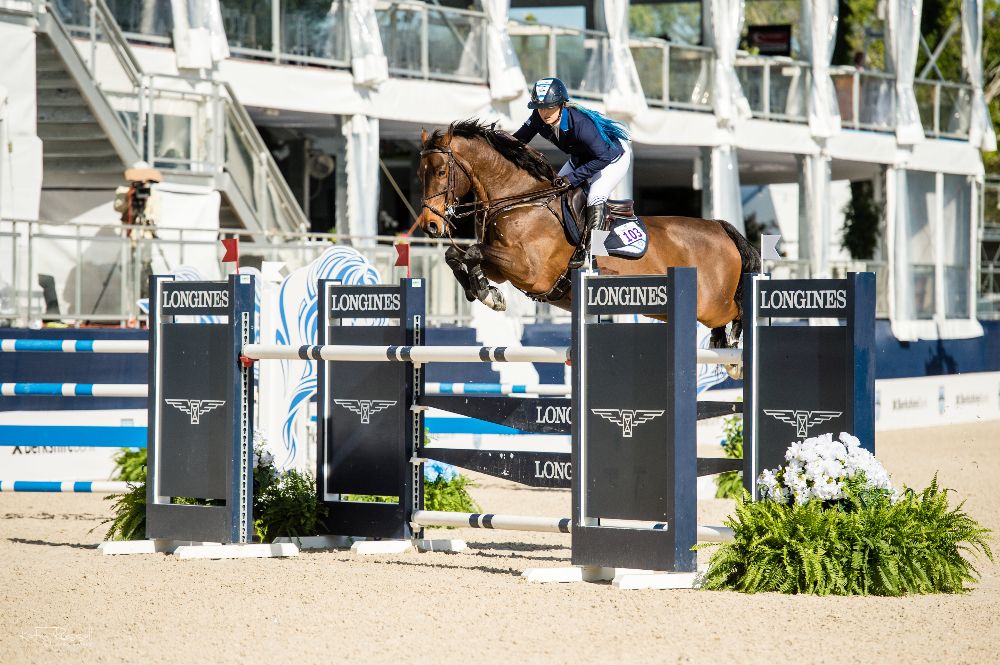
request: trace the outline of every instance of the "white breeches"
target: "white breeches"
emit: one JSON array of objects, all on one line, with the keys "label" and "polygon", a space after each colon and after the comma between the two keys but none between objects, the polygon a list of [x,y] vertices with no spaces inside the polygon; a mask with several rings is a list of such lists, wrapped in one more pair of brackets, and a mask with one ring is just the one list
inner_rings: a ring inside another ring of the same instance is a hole
[{"label": "white breeches", "polygon": [[[620,157],[592,176],[589,180],[588,206],[604,202],[610,197],[612,192],[628,174],[632,159],[632,152],[629,142],[620,139],[624,152]],[[560,170],[558,175],[566,177],[574,168],[568,160]]]}]

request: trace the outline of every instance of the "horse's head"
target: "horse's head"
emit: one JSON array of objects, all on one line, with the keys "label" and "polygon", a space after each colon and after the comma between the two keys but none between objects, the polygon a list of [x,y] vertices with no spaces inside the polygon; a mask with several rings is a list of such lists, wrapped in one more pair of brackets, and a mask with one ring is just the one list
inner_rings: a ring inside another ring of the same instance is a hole
[{"label": "horse's head", "polygon": [[452,130],[445,132],[437,132],[429,136],[425,129],[421,136],[422,145],[421,158],[417,173],[423,192],[422,200],[423,206],[417,221],[420,227],[429,237],[436,238],[445,235],[453,224],[454,209],[460,198],[466,195],[472,187],[471,176],[460,162],[454,150]]}]

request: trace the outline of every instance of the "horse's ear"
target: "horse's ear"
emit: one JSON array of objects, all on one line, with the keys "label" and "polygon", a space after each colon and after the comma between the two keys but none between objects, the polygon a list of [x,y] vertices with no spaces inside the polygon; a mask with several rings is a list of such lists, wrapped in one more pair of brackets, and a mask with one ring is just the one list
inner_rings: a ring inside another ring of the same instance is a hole
[{"label": "horse's ear", "polygon": [[425,128],[422,128],[421,135],[421,143],[422,145],[426,145],[429,136]]},{"label": "horse's ear", "polygon": [[453,137],[452,128],[450,125],[448,129],[440,143],[440,146],[445,148],[449,147]]}]

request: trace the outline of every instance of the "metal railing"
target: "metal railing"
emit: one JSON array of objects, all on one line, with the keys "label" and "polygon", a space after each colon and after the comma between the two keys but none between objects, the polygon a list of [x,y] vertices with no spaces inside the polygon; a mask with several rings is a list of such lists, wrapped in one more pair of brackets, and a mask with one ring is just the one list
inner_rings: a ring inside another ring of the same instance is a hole
[{"label": "metal railing", "polygon": [[477,83],[486,83],[488,74],[486,48],[487,17],[481,12],[456,9],[412,1],[393,0],[386,2],[377,2],[375,11],[390,73],[399,76]]},{"label": "metal railing", "polygon": [[[0,319],[22,326],[44,321],[89,322],[124,325],[145,319],[138,302],[144,296],[149,273],[168,273],[183,267],[196,266],[204,279],[219,279],[227,272],[221,263],[220,237],[240,236],[243,265],[280,260],[290,272],[316,259],[334,243],[354,243],[388,282],[401,273],[394,265],[397,253],[392,245],[398,238],[387,236],[359,238],[322,234],[273,231],[216,230],[168,227],[136,228],[130,237],[117,219],[106,224],[10,221],[0,222]],[[472,308],[442,257],[447,241],[411,238],[411,276],[428,279],[428,316],[433,323],[466,322],[472,319]],[[47,293],[39,284],[39,277],[51,278],[55,291]],[[58,311],[47,310],[55,299]],[[15,260],[6,261],[8,250]]]},{"label": "metal railing", "polygon": [[831,74],[837,95],[842,124],[844,128],[880,131],[894,131],[896,107],[895,78],[889,74],[873,71],[861,70],[851,67],[832,68]]},{"label": "metal railing", "polygon": [[966,84],[918,79],[913,83],[923,128],[926,135],[930,137],[954,138],[963,139],[968,138],[972,100],[972,87]]},{"label": "metal railing", "polygon": [[[836,278],[844,278],[848,272],[874,272],[876,276],[876,317],[887,318],[889,309],[888,272],[888,263],[883,260],[836,260],[829,262],[829,277]],[[819,276],[813,274],[810,262],[805,260],[789,259],[781,259],[777,261],[764,260],[762,270],[769,273],[776,279],[809,279]]]},{"label": "metal railing", "polygon": [[[56,27],[74,38],[94,82],[112,102],[140,154],[149,163],[166,170],[228,176],[242,196],[242,202],[263,228],[307,229],[308,222],[255,126],[228,83],[144,73],[117,24],[115,16],[103,0],[54,0],[46,5]],[[109,60],[118,65],[110,75],[102,63]],[[130,5],[118,1],[119,12]]]},{"label": "metal railing", "polygon": [[347,3],[292,3],[275,0],[269,3],[240,0],[221,0],[223,22],[231,52],[235,55],[288,63],[313,64],[337,67],[349,67],[349,44]]},{"label": "metal railing", "polygon": [[[831,75],[835,85],[843,127],[879,131],[894,131],[896,107],[895,76],[887,73],[857,69],[852,67],[841,67],[832,69]],[[923,129],[927,137],[965,139],[968,135],[971,110],[972,87],[964,83],[916,79],[913,84]]]},{"label": "metal railing", "polygon": [[798,122],[805,122],[807,118],[807,103],[811,78],[810,64],[784,57],[765,57],[741,55],[736,58],[735,66],[737,75],[754,116],[765,119]]},{"label": "metal railing", "polygon": [[575,96],[594,99],[600,99],[604,93],[608,58],[608,35],[602,32],[524,22],[510,21],[507,28],[526,80],[531,81],[554,75],[563,80],[570,92]]},{"label": "metal railing", "polygon": [[712,84],[714,56],[711,48],[676,44],[660,39],[630,39],[630,48],[647,102],[655,106],[702,111],[712,111]]}]

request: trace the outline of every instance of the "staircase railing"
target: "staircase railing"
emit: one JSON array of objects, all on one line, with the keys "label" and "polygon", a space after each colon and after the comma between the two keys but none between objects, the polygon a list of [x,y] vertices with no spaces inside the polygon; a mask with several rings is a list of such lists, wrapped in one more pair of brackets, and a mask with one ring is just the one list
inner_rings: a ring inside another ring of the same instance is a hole
[{"label": "staircase railing", "polygon": [[[36,11],[49,13],[51,25],[67,37],[86,42],[78,50],[94,83],[106,97],[115,101],[118,119],[134,142],[137,151],[149,163],[168,171],[198,174],[226,175],[238,192],[226,192],[241,197],[239,208],[252,211],[259,227],[266,230],[305,231],[309,223],[252,120],[228,83],[145,73],[104,0],[49,0],[35,3]],[[103,69],[105,48],[109,51],[117,65],[112,72]],[[171,144],[167,134],[178,126],[187,127]],[[173,123],[172,127],[164,126],[157,136],[157,124]]]}]

